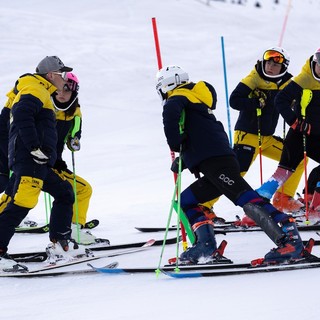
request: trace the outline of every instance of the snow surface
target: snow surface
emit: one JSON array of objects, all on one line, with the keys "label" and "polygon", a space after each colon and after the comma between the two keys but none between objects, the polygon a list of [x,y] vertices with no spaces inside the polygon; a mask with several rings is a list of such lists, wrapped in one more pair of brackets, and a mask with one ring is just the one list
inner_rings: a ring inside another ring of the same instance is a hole
[{"label": "snow surface", "polygon": [[[173,190],[173,177],[169,169],[171,160],[169,150],[163,133],[160,102],[155,90],[155,75],[157,67],[151,19],[156,16],[163,64],[178,64],[188,71],[193,81],[206,80],[215,86],[219,98],[216,114],[228,129],[221,47],[221,37],[224,37],[227,66],[228,89],[230,93],[240,80],[249,73],[266,48],[279,44],[285,19],[288,18],[282,44],[291,54],[290,72],[297,74],[306,60],[319,46],[319,13],[320,4],[318,0],[281,1],[277,6],[272,0],[260,1],[264,8],[256,9],[250,0],[243,6],[233,4],[229,1],[183,0],[90,0],[49,1],[33,0],[1,1],[0,22],[0,93],[4,104],[5,96],[19,75],[33,71],[40,60],[47,55],[57,55],[68,65],[73,66],[80,80],[80,99],[84,119],[82,149],[76,156],[76,172],[91,182],[94,190],[88,218],[98,218],[102,224],[93,231],[96,236],[109,238],[113,244],[146,240],[150,238],[163,239],[163,234],[142,234],[135,230],[134,226],[166,226]],[[1,303],[0,319],[96,319],[237,319],[300,319],[319,319],[318,293],[320,281],[318,269],[280,273],[180,280],[151,275],[113,276],[95,275],[31,279],[1,279],[0,299]],[[226,239],[229,243],[225,255],[237,262],[245,262],[264,255],[274,244],[262,233],[244,233],[224,236],[218,235],[217,240]],[[48,235],[17,235],[11,240],[9,252],[17,252],[44,249],[48,242]],[[117,258],[122,267],[139,266],[158,267],[161,249],[157,247],[142,253]],[[227,219],[233,219],[236,214],[242,215],[242,211],[222,196],[215,208],[217,213]],[[28,214],[30,219],[45,223],[46,219],[42,195],[38,206]],[[259,163],[257,160],[246,177],[253,187],[259,187]],[[268,178],[278,163],[263,159],[264,180]],[[176,254],[175,245],[165,247],[162,263]],[[182,180],[184,188],[195,178],[185,171]],[[231,128],[239,113],[231,110]],[[302,233],[303,240],[316,235],[312,233]],[[282,135],[283,121],[279,120],[278,133]],[[71,156],[66,150],[65,157],[71,167]],[[310,160],[308,170],[316,165]],[[288,3],[293,4],[288,12]],[[298,191],[303,189],[303,180]],[[320,254],[316,247],[314,252]]]}]

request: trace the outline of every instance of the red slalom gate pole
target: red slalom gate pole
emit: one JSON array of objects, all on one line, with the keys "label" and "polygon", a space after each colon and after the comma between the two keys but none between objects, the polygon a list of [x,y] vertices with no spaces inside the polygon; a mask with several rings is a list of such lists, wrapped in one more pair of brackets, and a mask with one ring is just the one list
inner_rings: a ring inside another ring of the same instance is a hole
[{"label": "red slalom gate pole", "polygon": [[[158,34],[157,28],[156,19],[154,16],[152,19],[152,23],[154,38],[156,52],[158,67],[159,71],[162,67],[162,62]],[[182,238],[183,249],[184,251],[186,250],[188,246],[187,241],[185,228],[180,220],[180,226]],[[173,162],[175,158],[175,154],[174,151],[170,150],[170,153],[172,162]],[[175,184],[177,180],[177,175],[178,174],[174,173],[174,180]],[[178,190],[177,192],[177,197],[178,195]]]}]

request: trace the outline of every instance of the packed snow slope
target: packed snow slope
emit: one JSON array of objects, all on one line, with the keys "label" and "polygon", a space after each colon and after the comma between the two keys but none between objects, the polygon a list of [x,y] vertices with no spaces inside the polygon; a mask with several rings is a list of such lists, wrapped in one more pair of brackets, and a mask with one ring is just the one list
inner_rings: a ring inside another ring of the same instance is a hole
[{"label": "packed snow slope", "polygon": [[[7,93],[21,74],[34,71],[38,62],[47,55],[57,55],[68,65],[72,66],[80,81],[80,101],[84,120],[80,152],[75,154],[76,172],[92,184],[94,191],[87,219],[99,218],[100,226],[92,232],[99,237],[109,238],[112,243],[146,240],[151,237],[161,239],[163,234],[142,234],[135,230],[135,226],[166,226],[174,187],[170,164],[170,153],[163,133],[160,101],[155,90],[155,74],[158,68],[151,21],[156,16],[163,64],[176,64],[188,71],[192,81],[205,80],[213,84],[218,92],[217,116],[224,124],[227,131],[229,126],[233,129],[238,113],[231,109],[229,124],[225,89],[230,93],[241,79],[249,73],[266,48],[281,44],[291,54],[290,72],[297,75],[306,60],[319,46],[319,1],[315,0],[261,1],[262,8],[255,8],[253,0],[244,1],[245,5],[232,4],[236,1],[176,0],[99,0],[11,1],[1,0],[0,23],[0,95],[4,105]],[[275,319],[319,319],[318,295],[320,280],[318,269],[282,273],[183,280],[179,281],[153,275],[115,276],[111,277],[100,275],[38,279],[1,279],[1,319],[96,319],[123,319],[155,320],[183,318],[188,319]],[[274,246],[263,233],[244,233],[217,237],[218,242],[225,238],[229,243],[225,255],[237,262],[246,262],[263,255]],[[43,250],[48,242],[48,235],[17,235],[10,242],[9,252]],[[160,248],[153,248],[146,252],[119,258],[120,266],[157,266],[160,260]],[[215,209],[218,215],[230,220],[243,212],[222,196]],[[42,195],[37,206],[30,214],[30,218],[44,224],[46,217]],[[255,189],[260,183],[258,160],[245,177]],[[276,168],[276,162],[263,159],[263,175],[266,180]],[[166,246],[162,262],[175,255],[175,246]],[[225,85],[221,42],[223,36],[226,61],[227,89]],[[182,179],[183,188],[193,181],[194,177],[185,170]],[[279,119],[278,134],[283,136],[283,120]],[[70,152],[65,150],[65,158],[72,169]],[[318,235],[304,232],[303,239]],[[317,165],[310,160],[308,170]],[[298,191],[303,190],[303,180]]]}]

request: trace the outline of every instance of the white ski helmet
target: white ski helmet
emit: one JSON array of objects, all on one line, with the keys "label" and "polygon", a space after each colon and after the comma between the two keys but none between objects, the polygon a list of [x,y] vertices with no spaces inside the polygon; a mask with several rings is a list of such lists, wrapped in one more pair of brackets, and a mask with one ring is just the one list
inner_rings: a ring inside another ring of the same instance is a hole
[{"label": "white ski helmet", "polygon": [[178,66],[174,65],[172,65],[164,67],[157,72],[156,77],[156,89],[161,98],[164,99],[163,93],[165,95],[168,91],[172,90],[181,84],[186,83],[189,81],[189,75],[183,69]]},{"label": "white ski helmet", "polygon": [[317,74],[314,69],[315,68],[315,64],[316,64],[320,65],[320,48],[314,53],[313,58],[311,64],[311,69],[313,77],[318,81],[320,81],[320,77]]},{"label": "white ski helmet", "polygon": [[[271,78],[278,78],[283,76],[287,71],[290,62],[290,58],[288,52],[284,49],[280,47],[271,47],[264,52],[262,62],[262,71],[265,76]],[[265,66],[265,62],[269,60],[273,60],[276,63],[280,63],[282,66],[280,73],[278,75],[272,76],[266,74],[264,67]]]}]

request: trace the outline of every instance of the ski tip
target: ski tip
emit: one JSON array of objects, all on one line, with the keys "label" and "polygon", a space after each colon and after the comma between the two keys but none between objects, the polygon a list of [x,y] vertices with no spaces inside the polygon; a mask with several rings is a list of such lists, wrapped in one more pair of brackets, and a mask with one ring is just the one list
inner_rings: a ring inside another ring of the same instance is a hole
[{"label": "ski tip", "polygon": [[117,269],[117,268],[119,264],[118,262],[113,262],[103,267],[96,267],[91,264],[92,263],[87,263],[87,267],[88,266],[93,270],[99,273],[118,273],[123,272],[122,269]]},{"label": "ski tip", "polygon": [[148,247],[154,245],[156,241],[155,239],[151,239],[147,241],[143,246],[144,247]]}]

